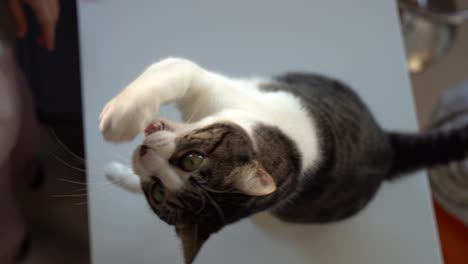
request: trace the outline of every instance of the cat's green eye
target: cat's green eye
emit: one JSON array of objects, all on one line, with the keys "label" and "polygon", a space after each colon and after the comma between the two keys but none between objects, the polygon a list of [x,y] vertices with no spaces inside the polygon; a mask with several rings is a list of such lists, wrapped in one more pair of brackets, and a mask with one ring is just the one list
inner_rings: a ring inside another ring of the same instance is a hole
[{"label": "cat's green eye", "polygon": [[152,199],[153,199],[155,203],[162,203],[164,199],[164,189],[163,185],[159,183],[155,183],[152,188],[151,193]]},{"label": "cat's green eye", "polygon": [[204,156],[197,152],[190,152],[186,154],[180,159],[179,164],[180,168],[184,170],[189,172],[197,170],[201,165],[204,159]]}]

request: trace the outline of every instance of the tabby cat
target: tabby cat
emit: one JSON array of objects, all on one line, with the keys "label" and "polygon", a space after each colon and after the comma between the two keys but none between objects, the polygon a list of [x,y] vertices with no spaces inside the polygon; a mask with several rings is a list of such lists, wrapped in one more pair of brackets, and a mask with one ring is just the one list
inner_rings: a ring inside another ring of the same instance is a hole
[{"label": "tabby cat", "polygon": [[[467,154],[468,126],[448,132],[434,131],[419,135],[388,132],[382,130],[358,95],[343,83],[323,76],[305,73],[289,73],[270,79],[235,79],[209,71],[186,59],[169,58],[153,64],[106,105],[100,116],[100,130],[105,140],[113,142],[129,141],[144,131],[144,142],[134,151],[131,170],[119,164],[109,166],[108,177],[125,182],[124,187],[132,191],[142,191],[156,214],[169,225],[173,225],[183,244],[185,263],[192,263],[201,247],[211,234],[218,231],[224,226],[256,213],[267,210],[284,221],[300,223],[325,223],[346,219],[363,209],[375,195],[384,180],[390,180],[410,171],[464,158]],[[183,123],[153,118],[161,105],[175,102],[183,117]]]}]

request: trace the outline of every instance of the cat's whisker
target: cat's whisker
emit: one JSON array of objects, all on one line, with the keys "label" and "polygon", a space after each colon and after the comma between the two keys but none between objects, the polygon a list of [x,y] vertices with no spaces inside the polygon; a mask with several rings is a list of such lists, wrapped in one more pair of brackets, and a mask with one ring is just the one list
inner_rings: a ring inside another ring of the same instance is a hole
[{"label": "cat's whisker", "polygon": [[57,180],[65,182],[70,183],[81,185],[84,185],[86,186],[90,183],[85,182],[81,182],[73,180],[66,179],[62,178],[57,178]]},{"label": "cat's whisker", "polygon": [[198,209],[196,213],[194,214],[197,215],[198,215],[205,209],[206,205],[206,198],[201,194],[199,194],[199,197],[201,197],[202,203],[202,204],[199,210]]},{"label": "cat's whisker", "polygon": [[119,181],[112,184],[119,186],[117,187],[119,187],[123,189],[127,189],[128,185],[127,183],[126,183],[122,180]]},{"label": "cat's whisker", "polygon": [[208,181],[203,179],[197,179],[199,187],[204,189],[207,191],[215,193],[243,193],[239,191],[232,188],[232,187],[228,189],[222,190],[217,190],[207,186]]},{"label": "cat's whisker", "polygon": [[207,191],[202,188],[200,188],[200,192],[201,190],[206,196],[217,212],[218,215],[222,224],[226,223],[225,222],[225,218],[224,214],[219,206],[216,202]]},{"label": "cat's whisker", "polygon": [[172,221],[175,222],[178,218],[179,220],[179,212],[180,211],[176,210],[174,212]]},{"label": "cat's whisker", "polygon": [[120,179],[106,183],[105,182],[101,182],[99,183],[104,185],[102,185],[94,187],[95,186],[91,186],[92,183],[88,183],[88,184],[81,182],[64,179],[59,178],[58,180],[62,180],[63,181],[87,186],[86,188],[76,189],[78,190],[73,190],[73,192],[86,191],[85,193],[77,194],[62,194],[50,195],[54,198],[59,198],[82,197],[86,197],[90,194],[89,193],[91,187],[94,191],[99,191],[102,195],[102,191],[110,189],[113,185],[120,185],[122,180]]},{"label": "cat's whisker", "polygon": [[[188,89],[186,89],[181,97],[176,100],[175,103],[176,108],[181,112],[180,109],[181,109],[179,105],[181,104],[181,100],[184,98],[186,98],[186,95],[188,91]],[[191,117],[188,118],[183,121],[189,123],[191,118]]]},{"label": "cat's whisker", "polygon": [[98,190],[109,189],[116,186],[122,186],[122,182],[125,182],[121,179],[115,179],[117,180],[110,181],[110,180],[102,185],[100,186],[94,187],[90,187],[93,188],[94,190]]},{"label": "cat's whisker", "polygon": [[88,205],[88,202],[82,202],[80,203],[75,203],[72,205],[77,206],[81,206]]},{"label": "cat's whisker", "polygon": [[71,193],[83,192],[87,192],[88,188],[89,187],[85,187],[81,188],[70,190]]},{"label": "cat's whisker", "polygon": [[190,123],[192,120],[196,112],[195,111],[191,113],[189,117],[185,120],[186,123]]},{"label": "cat's whisker", "polygon": [[[118,180],[112,181],[107,184],[108,185],[103,186],[99,186],[99,187],[94,189],[94,192],[99,191],[98,194],[100,195],[96,195],[93,199],[106,199],[112,196],[108,195],[112,193],[112,192],[107,191],[110,190],[114,185],[121,186],[122,182],[122,180],[120,179]],[[76,203],[73,205],[80,206],[86,205],[89,203],[88,200],[80,203]],[[82,196],[88,196],[88,198],[90,193],[89,191]]]},{"label": "cat's whisker", "polygon": [[54,152],[48,151],[49,156],[50,155],[58,161],[64,165],[78,171],[82,172],[86,172],[86,170],[72,165],[62,159],[53,153]]},{"label": "cat's whisker", "polygon": [[186,195],[196,199],[200,196],[199,195],[198,192],[196,196],[194,193],[196,193],[192,191],[188,191],[183,194]]},{"label": "cat's whisker", "polygon": [[57,180],[65,182],[85,186],[87,187],[72,190],[72,192],[79,192],[86,191],[88,188],[88,184],[85,182],[81,182],[69,180],[67,179],[57,178]]},{"label": "cat's whisker", "polygon": [[[202,186],[198,181],[194,180],[192,180],[191,183],[195,188],[194,189],[195,191],[185,193],[187,194],[194,198],[199,199],[202,201],[202,204],[199,209],[195,212],[194,216],[201,214],[206,207],[206,199],[205,195],[203,195],[202,191],[200,188]],[[198,188],[196,188],[197,186]]]},{"label": "cat's whisker", "polygon": [[[232,189],[220,190],[216,190],[206,186],[205,185],[201,185],[200,187],[210,192],[217,193],[236,193],[236,191],[235,191]],[[239,192],[237,190],[237,193],[241,193]]]},{"label": "cat's whisker", "polygon": [[86,194],[90,194],[88,192],[88,188],[86,187],[84,188],[76,189],[71,192],[83,192],[84,191],[88,193]]},{"label": "cat's whisker", "polygon": [[55,132],[54,129],[50,128],[49,130],[55,139],[58,144],[63,148],[75,158],[80,162],[83,164],[85,163],[85,159],[77,155],[73,152],[64,144],[63,143],[59,138]]},{"label": "cat's whisker", "polygon": [[79,185],[86,186],[85,188],[81,188],[79,189],[73,190],[74,192],[87,190],[90,188],[95,188],[93,189],[99,188],[103,188],[107,186],[109,186],[113,184],[118,184],[119,180],[114,181],[110,182],[111,181],[105,182],[106,181],[98,182],[80,182],[78,181],[61,178],[57,178],[57,180],[65,182]]},{"label": "cat's whisker", "polygon": [[88,195],[89,193],[89,189],[92,188],[93,188],[94,191],[101,191],[110,189],[110,186],[112,185],[102,185],[104,186],[91,187],[83,188],[75,190],[76,191],[87,191]]},{"label": "cat's whisker", "polygon": [[[95,198],[93,196],[93,200],[97,199],[96,198],[100,199],[102,199],[110,197],[108,194],[112,192],[101,192],[103,193],[99,193],[101,194]],[[86,201],[78,203],[76,203],[73,205],[80,206],[87,205],[89,204],[89,200],[87,199]],[[89,193],[88,194],[89,196]]]},{"label": "cat's whisker", "polygon": [[[192,112],[190,117],[185,121],[188,123],[190,123],[192,121],[196,114],[198,114],[201,108],[196,108],[195,111]],[[218,98],[214,96],[211,96],[207,95],[209,100],[211,101],[216,100],[218,100]],[[199,103],[202,99],[201,97],[200,97],[195,104],[196,105],[200,104]],[[214,102],[212,105],[216,105]]]},{"label": "cat's whisker", "polygon": [[[201,108],[196,108],[195,111],[192,112],[190,116],[187,120],[184,121],[187,123],[193,122],[192,121],[195,116],[199,111]],[[201,100],[201,98],[197,100],[197,102]]]},{"label": "cat's whisker", "polygon": [[73,197],[85,197],[89,194],[87,193],[82,193],[80,194],[59,194],[51,195],[51,197],[56,198]]},{"label": "cat's whisker", "polygon": [[169,215],[167,217],[167,222],[172,223],[173,217],[174,215],[174,211],[170,211]]},{"label": "cat's whisker", "polygon": [[[73,204],[79,206],[88,205],[89,203],[89,199],[87,199],[83,202]],[[97,199],[101,198],[108,197],[108,195],[102,195],[106,193],[101,193],[99,196],[95,196],[97,197],[92,199],[94,200],[98,197],[100,197]],[[89,197],[89,193],[87,193],[88,198]],[[108,191],[107,193],[109,193]]]},{"label": "cat's whisker", "polygon": [[[178,110],[180,113],[180,108],[181,110],[180,105],[180,101],[181,99],[179,98],[175,100],[174,103],[175,106]],[[185,95],[187,91],[185,91],[184,96],[180,97],[183,98],[184,98]]]}]

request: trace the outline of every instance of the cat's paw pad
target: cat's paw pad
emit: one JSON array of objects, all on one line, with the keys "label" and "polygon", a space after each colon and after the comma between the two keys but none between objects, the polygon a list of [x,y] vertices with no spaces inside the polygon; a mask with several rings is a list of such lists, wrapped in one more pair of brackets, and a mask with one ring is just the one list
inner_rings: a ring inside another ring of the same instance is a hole
[{"label": "cat's paw pad", "polygon": [[118,142],[131,140],[137,136],[151,120],[153,113],[142,105],[128,98],[121,96],[117,96],[109,102],[106,105],[100,115],[100,121],[99,128],[101,133],[106,141]]}]

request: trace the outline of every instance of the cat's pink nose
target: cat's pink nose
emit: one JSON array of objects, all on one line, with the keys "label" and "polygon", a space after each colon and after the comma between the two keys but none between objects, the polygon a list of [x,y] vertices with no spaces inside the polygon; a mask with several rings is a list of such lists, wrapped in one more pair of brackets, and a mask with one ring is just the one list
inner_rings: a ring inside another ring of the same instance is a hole
[{"label": "cat's pink nose", "polygon": [[146,136],[150,135],[154,133],[163,129],[164,129],[164,123],[160,121],[156,121],[151,123],[145,128],[144,132]]}]

